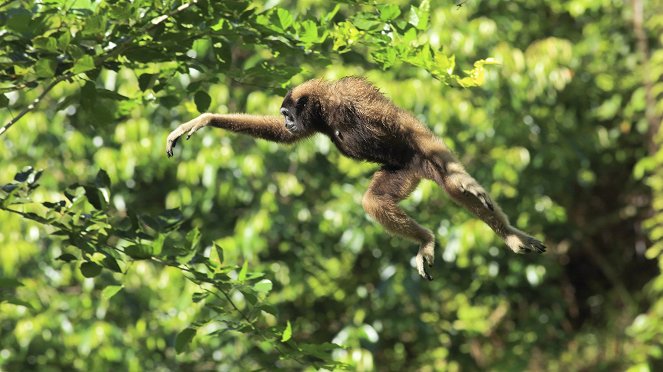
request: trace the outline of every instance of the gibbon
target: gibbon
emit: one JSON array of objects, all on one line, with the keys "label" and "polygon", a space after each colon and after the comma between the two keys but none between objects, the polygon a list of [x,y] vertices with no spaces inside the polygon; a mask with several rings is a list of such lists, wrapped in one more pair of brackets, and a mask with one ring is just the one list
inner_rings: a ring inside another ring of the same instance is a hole
[{"label": "gibbon", "polygon": [[318,133],[328,136],[342,154],[354,159],[377,163],[383,165],[374,175],[362,201],[363,207],[368,214],[391,232],[419,243],[419,249],[415,259],[417,272],[423,277],[432,280],[425,266],[431,267],[434,261],[435,238],[432,231],[422,226],[406,214],[397,204],[408,197],[422,179],[429,179],[442,186],[453,199],[487,224],[515,253],[544,252],[546,247],[542,242],[511,226],[507,217],[479,183],[467,173],[463,166],[441,140],[411,114],[397,107],[374,86],[364,79],[357,77],[347,77],[333,82],[318,80],[307,81],[288,92],[283,101],[280,111],[281,116],[260,116],[245,114],[203,114],[172,131],[167,138],[167,153],[170,157],[179,138],[186,134],[187,138],[202,127],[211,126],[279,143],[293,143]]}]

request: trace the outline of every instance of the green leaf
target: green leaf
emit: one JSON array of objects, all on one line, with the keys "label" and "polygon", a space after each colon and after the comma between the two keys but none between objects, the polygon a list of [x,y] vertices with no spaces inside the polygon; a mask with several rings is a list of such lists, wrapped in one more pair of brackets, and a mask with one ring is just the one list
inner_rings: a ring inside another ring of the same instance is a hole
[{"label": "green leaf", "polygon": [[304,44],[308,45],[313,44],[319,41],[318,31],[318,27],[314,21],[307,20],[300,24],[303,28],[303,32],[300,35],[300,39]]},{"label": "green leaf", "polygon": [[110,285],[103,289],[101,294],[104,299],[108,300],[111,298],[120,291],[123,287],[124,286]]},{"label": "green leaf", "polygon": [[0,94],[0,108],[3,108],[8,107],[9,103],[9,99],[3,94]]},{"label": "green leaf", "polygon": [[161,234],[159,234],[152,244],[152,254],[156,256],[160,255],[162,253],[165,240],[165,235]]},{"label": "green leaf", "polygon": [[32,23],[32,13],[27,10],[23,8],[18,8],[16,9],[10,9],[6,11],[6,15],[7,16],[3,15],[3,21],[6,21],[6,27],[17,32],[21,34],[29,34],[32,29],[37,25]]},{"label": "green leaf", "polygon": [[211,98],[206,92],[202,91],[197,91],[194,96],[194,101],[196,105],[197,109],[200,113],[204,113],[207,112],[211,103]]},{"label": "green leaf", "polygon": [[68,47],[71,41],[71,35],[70,30],[64,30],[64,31],[57,41],[57,48],[64,50],[64,49]]},{"label": "green leaf", "polygon": [[240,271],[238,275],[238,281],[243,282],[246,278],[247,273],[248,269],[248,261],[245,260]]},{"label": "green leaf", "polygon": [[4,288],[6,289],[11,288],[15,288],[23,285],[21,282],[16,279],[12,278],[6,278],[2,277],[4,278],[0,278],[0,288]]},{"label": "green leaf", "polygon": [[106,210],[108,202],[105,197],[103,193],[97,188],[90,186],[84,186],[86,197],[90,203],[95,209],[100,210]]},{"label": "green leaf", "polygon": [[35,65],[35,72],[37,77],[44,78],[48,78],[53,77],[55,73],[56,62],[53,60],[44,58],[39,60]]},{"label": "green leaf", "polygon": [[141,74],[138,79],[140,91],[144,91],[153,86],[156,81],[156,75],[152,74]]},{"label": "green leaf", "polygon": [[378,27],[382,27],[382,22],[377,21],[372,15],[360,13],[360,14],[352,19],[352,25],[358,29],[363,30],[369,30],[374,29]]},{"label": "green leaf", "polygon": [[29,177],[34,171],[33,167],[29,166],[27,166],[21,171],[16,173],[14,177],[14,180],[21,183],[26,181]]},{"label": "green leaf", "polygon": [[430,5],[429,0],[423,0],[418,8],[411,6],[410,10],[409,23],[419,30],[424,30],[428,28],[428,24],[429,16]]},{"label": "green leaf", "polygon": [[291,339],[292,335],[292,331],[291,324],[288,320],[287,323],[286,327],[283,332],[282,335],[281,341],[284,342],[286,342]]},{"label": "green leaf", "polygon": [[103,253],[99,252],[94,252],[89,258],[90,261],[95,263],[97,264],[101,264],[101,263],[106,257]]},{"label": "green leaf", "polygon": [[139,245],[135,244],[129,246],[124,249],[124,253],[135,259],[147,259],[152,256],[150,247],[143,245]]},{"label": "green leaf", "polygon": [[64,253],[55,259],[67,262],[69,262],[77,260],[77,257],[73,255],[68,253]]},{"label": "green leaf", "polygon": [[97,174],[95,180],[95,184],[97,187],[101,187],[110,188],[111,184],[111,182],[109,176],[105,170],[101,169],[100,169]]},{"label": "green leaf", "polygon": [[42,49],[49,52],[58,52],[58,47],[56,38],[40,36],[33,39],[33,46],[37,49]]},{"label": "green leaf", "polygon": [[223,264],[224,258],[223,248],[220,246],[215,242],[214,245],[218,258],[219,262],[219,264]]},{"label": "green leaf", "polygon": [[195,303],[197,303],[203,300],[209,296],[209,293],[207,292],[197,292],[192,294],[192,301]]},{"label": "green leaf", "polygon": [[78,60],[76,62],[70,71],[74,74],[79,74],[87,71],[92,70],[96,67],[94,61],[94,59],[89,55],[84,55]]},{"label": "green leaf", "polygon": [[278,8],[277,10],[277,14],[281,28],[285,31],[286,30],[292,25],[294,20],[293,19],[292,15],[286,10],[282,8]]},{"label": "green leaf", "polygon": [[177,334],[175,341],[175,348],[177,353],[180,353],[184,351],[190,343],[196,334],[196,329],[189,327]]},{"label": "green leaf", "polygon": [[[97,36],[93,34],[103,34],[106,30],[106,20],[104,16],[99,14],[96,14],[87,18],[84,25],[83,32],[88,35],[93,36]],[[98,35],[101,36],[103,35]]]},{"label": "green leaf", "polygon": [[80,268],[81,274],[87,278],[92,278],[97,276],[101,273],[102,267],[92,262],[86,261],[81,264]]},{"label": "green leaf", "polygon": [[377,5],[378,9],[380,13],[380,19],[383,21],[388,21],[392,20],[396,18],[400,15],[401,12],[398,6],[394,4],[388,4],[386,5]]},{"label": "green leaf", "polygon": [[257,283],[253,286],[254,290],[258,292],[266,294],[270,292],[272,290],[273,284],[269,279],[262,279]]},{"label": "green leaf", "polygon": [[113,271],[118,273],[122,273],[122,271],[116,259],[112,256],[108,254],[106,254],[105,258],[100,262],[103,266]]},{"label": "green leaf", "polygon": [[200,242],[201,234],[199,228],[195,228],[188,232],[186,236],[186,240],[190,242],[191,246],[191,251],[196,250]]}]

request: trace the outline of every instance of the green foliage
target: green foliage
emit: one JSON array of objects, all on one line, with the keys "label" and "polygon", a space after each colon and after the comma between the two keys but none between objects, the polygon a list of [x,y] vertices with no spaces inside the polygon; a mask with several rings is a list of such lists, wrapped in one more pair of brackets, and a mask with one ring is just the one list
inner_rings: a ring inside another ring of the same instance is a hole
[{"label": "green foliage", "polygon": [[[14,182],[4,185],[0,197],[0,208],[55,230],[52,234],[64,237],[63,246],[73,248],[66,261],[80,261],[80,272],[85,279],[99,277],[104,269],[121,274],[128,270],[133,260],[149,260],[160,265],[172,267],[181,271],[187,279],[197,286],[199,291],[193,294],[192,302],[203,304],[192,326],[186,328],[176,335],[174,348],[177,353],[184,353],[196,334],[198,329],[210,323],[217,323],[216,330],[207,335],[215,335],[230,331],[241,332],[247,337],[265,342],[285,360],[300,362],[307,359],[307,365],[332,367],[338,366],[325,351],[328,345],[299,347],[295,342],[287,343],[284,350],[277,343],[291,339],[292,330],[288,320],[286,330],[281,333],[274,325],[264,324],[264,314],[277,315],[273,306],[265,302],[266,295],[272,290],[272,281],[263,278],[264,273],[248,272],[248,260],[244,262],[238,274],[233,278],[238,267],[223,264],[222,248],[216,246],[217,260],[212,259],[200,249],[200,232],[195,228],[182,237],[177,231],[183,217],[175,211],[169,210],[158,216],[137,215],[128,210],[126,218],[118,216],[107,208],[99,208],[98,203],[100,196],[89,191],[108,190],[111,186],[107,173],[101,169],[97,174],[95,186],[84,186],[85,193],[65,194],[67,200],[42,203],[37,213],[19,211],[18,207],[30,200],[34,190],[39,186],[37,182],[41,173],[29,168],[16,174]],[[101,291],[101,299],[110,300],[124,287],[112,284]],[[11,295],[2,299],[11,303],[22,304],[21,300]],[[233,298],[236,295],[244,299],[244,308],[240,309]],[[6,280],[10,287],[22,286],[20,282]],[[74,190],[80,186],[76,184],[68,188]],[[229,313],[228,308],[234,309],[235,314]]]},{"label": "green foliage", "polygon": [[[0,134],[0,309],[0,370],[177,370],[331,369],[374,370],[657,370],[661,362],[663,324],[661,240],[661,133],[651,125],[651,113],[660,120],[663,67],[660,1],[646,2],[644,30],[650,53],[647,69],[638,50],[630,4],[605,1],[400,1],[380,4],[358,1],[255,2],[251,1],[11,1],[0,4],[0,123],[10,123]],[[551,252],[542,256],[512,256],[488,228],[452,204],[434,184],[425,181],[403,205],[424,225],[433,229],[439,239],[434,282],[422,282],[410,265],[416,246],[387,234],[361,211],[361,197],[376,166],[344,158],[322,137],[289,148],[213,129],[202,130],[167,161],[163,148],[168,131],[204,111],[277,114],[283,92],[308,78],[336,78],[347,75],[364,75],[400,106],[414,113],[458,153],[470,172],[491,192],[516,225],[545,239]]]}]

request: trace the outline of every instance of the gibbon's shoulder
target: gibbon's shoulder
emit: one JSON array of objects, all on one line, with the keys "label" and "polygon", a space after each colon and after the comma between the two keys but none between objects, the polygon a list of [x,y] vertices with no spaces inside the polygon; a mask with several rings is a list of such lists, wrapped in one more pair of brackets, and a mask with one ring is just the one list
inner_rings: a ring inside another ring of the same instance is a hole
[{"label": "gibbon's shoulder", "polygon": [[378,88],[364,77],[356,76],[348,76],[335,80],[314,79],[304,82],[295,89],[300,91],[302,87],[306,90],[310,90],[329,89],[348,92],[380,93]]}]

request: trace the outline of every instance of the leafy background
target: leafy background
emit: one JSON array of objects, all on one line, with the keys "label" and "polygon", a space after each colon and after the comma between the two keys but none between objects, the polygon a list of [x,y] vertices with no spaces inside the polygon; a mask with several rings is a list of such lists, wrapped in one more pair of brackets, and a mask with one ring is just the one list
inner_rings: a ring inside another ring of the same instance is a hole
[{"label": "leafy background", "polygon": [[[659,128],[663,111],[663,4],[659,0],[483,1],[265,1],[8,1],[0,3],[0,141],[0,352],[0,370],[120,369],[125,370],[220,370],[348,368],[355,370],[659,370],[663,364],[663,274],[663,155]],[[364,75],[400,106],[415,113],[457,153],[474,176],[487,187],[516,225],[545,239],[550,251],[542,256],[513,256],[488,228],[467,214],[430,182],[423,182],[403,206],[438,235],[439,243],[434,282],[421,281],[412,267],[416,246],[387,234],[360,209],[361,197],[376,166],[343,158],[324,137],[287,147],[212,129],[200,131],[167,160],[164,147],[167,132],[204,111],[276,114],[286,89],[311,78],[333,79],[348,75]]]}]

